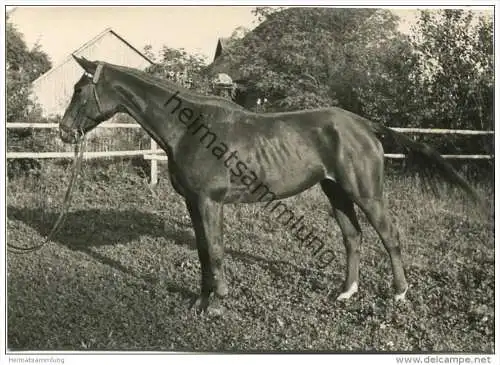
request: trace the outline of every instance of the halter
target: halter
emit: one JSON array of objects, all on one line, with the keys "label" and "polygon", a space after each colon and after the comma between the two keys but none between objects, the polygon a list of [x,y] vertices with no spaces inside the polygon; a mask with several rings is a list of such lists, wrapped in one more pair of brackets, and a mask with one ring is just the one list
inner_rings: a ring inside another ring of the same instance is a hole
[{"label": "halter", "polygon": [[97,93],[96,87],[103,69],[103,65],[102,63],[98,63],[97,67],[92,79],[92,87],[95,100],[96,100],[97,106],[99,113],[101,113],[102,109],[99,97]]},{"label": "halter", "polygon": [[[95,71],[93,75],[88,72],[84,72],[89,78],[92,77],[92,82],[91,86],[94,99],[97,105],[97,110],[99,114],[102,114],[103,109],[101,103],[100,99],[97,92],[97,84],[100,78],[104,66],[103,63],[98,63]],[[78,126],[77,130],[78,131],[74,133],[79,133],[80,136],[76,135],[78,140],[84,133],[83,129],[85,125],[85,121],[82,125]],[[96,123],[97,123],[95,120],[89,117],[85,117],[91,120]],[[86,100],[82,107],[87,104],[88,100]]]}]

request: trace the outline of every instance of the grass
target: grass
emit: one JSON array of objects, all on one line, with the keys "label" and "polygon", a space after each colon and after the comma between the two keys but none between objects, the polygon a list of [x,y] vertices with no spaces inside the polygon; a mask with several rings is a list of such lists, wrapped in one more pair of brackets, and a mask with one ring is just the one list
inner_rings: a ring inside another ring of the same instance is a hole
[{"label": "grass", "polygon": [[[386,189],[391,211],[401,231],[403,256],[410,285],[406,303],[393,303],[392,277],[388,256],[374,231],[360,213],[364,236],[362,255],[360,292],[347,302],[335,302],[344,276],[345,256],[340,232],[330,216],[326,199],[316,187],[287,201],[287,205],[304,214],[336,255],[331,265],[319,270],[315,258],[279,223],[270,218],[258,205],[226,206],[225,213],[226,270],[230,291],[222,318],[198,313],[188,308],[199,289],[199,265],[192,232],[184,204],[163,174],[157,187],[151,188],[124,163],[100,169],[85,168],[77,189],[65,225],[54,240],[36,253],[25,255],[8,254],[8,348],[12,350],[136,350],[187,351],[327,351],[332,352],[399,351],[494,352],[494,252],[493,213],[485,220],[476,219],[452,196],[438,200],[421,194],[413,178],[393,177],[387,178]],[[39,243],[51,228],[59,211],[70,174],[65,168],[47,164],[41,177],[10,179],[7,191],[7,240],[13,244],[27,246]],[[493,197],[492,187],[481,185],[482,195]]]}]

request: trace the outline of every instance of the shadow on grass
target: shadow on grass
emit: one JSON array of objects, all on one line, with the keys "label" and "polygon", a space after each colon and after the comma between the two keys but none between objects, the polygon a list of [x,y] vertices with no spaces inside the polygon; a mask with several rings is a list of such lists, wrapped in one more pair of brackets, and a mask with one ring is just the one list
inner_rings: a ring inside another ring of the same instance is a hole
[{"label": "shadow on grass", "polygon": [[[274,275],[281,278],[285,278],[289,276],[289,273],[282,272],[282,267],[287,266],[293,271],[299,273],[305,277],[318,275],[318,270],[296,265],[284,260],[275,259],[273,260],[265,257],[252,254],[247,252],[243,252],[230,249],[226,249],[225,253],[229,255],[235,259],[245,263],[252,264],[257,264],[263,268],[269,271]],[[334,282],[341,280],[342,276],[339,274],[335,274],[334,277],[328,279],[334,279]]]},{"label": "shadow on grass", "polygon": [[[160,279],[146,275],[142,275],[118,261],[92,249],[92,247],[110,246],[117,244],[124,244],[136,240],[145,235],[161,238],[172,239],[176,244],[185,245],[189,238],[186,231],[176,230],[163,231],[163,221],[159,216],[149,213],[136,210],[114,211],[109,211],[93,209],[68,212],[60,231],[54,236],[53,241],[75,251],[81,252],[103,264],[109,266],[146,283],[154,284]],[[38,209],[23,208],[8,206],[7,215],[9,219],[20,221],[33,228],[44,238],[48,235],[59,214]],[[163,283],[169,291],[178,293],[188,298],[193,298],[196,294],[173,283]],[[174,219],[173,224],[182,224]]]},{"label": "shadow on grass", "polygon": [[[96,247],[127,243],[146,235],[156,237],[164,237],[178,241],[184,238],[174,234],[166,237],[166,233],[163,229],[163,220],[157,215],[137,210],[127,210],[121,211],[113,210],[90,209],[67,212],[63,225],[53,240],[71,249],[78,249],[84,247]],[[21,221],[38,231],[42,237],[46,237],[50,231],[58,216],[58,213],[50,212],[41,209],[23,208],[9,206],[7,210],[7,218]]]},{"label": "shadow on grass", "polygon": [[[177,245],[186,246],[193,250],[197,249],[193,230],[190,223],[173,217],[163,218],[156,214],[135,210],[112,210],[89,209],[68,212],[62,227],[52,240],[70,249],[82,252],[102,263],[138,279],[154,283],[157,279],[149,277],[141,277],[133,270],[125,266],[118,261],[92,249],[94,247],[111,246],[117,244],[125,244],[137,240],[142,236],[162,238],[173,241]],[[33,228],[43,237],[47,237],[59,213],[48,212],[41,209],[25,208],[10,206],[7,209],[7,215],[9,219],[18,220]],[[226,254],[237,260],[250,264],[255,263],[279,276],[284,277],[288,275],[277,268],[283,265],[287,266],[293,271],[299,272],[303,275],[315,274],[315,270],[298,266],[284,260],[270,258],[249,253],[226,248]],[[194,294],[172,284],[171,291],[192,295]],[[166,220],[167,225],[163,226]]]}]

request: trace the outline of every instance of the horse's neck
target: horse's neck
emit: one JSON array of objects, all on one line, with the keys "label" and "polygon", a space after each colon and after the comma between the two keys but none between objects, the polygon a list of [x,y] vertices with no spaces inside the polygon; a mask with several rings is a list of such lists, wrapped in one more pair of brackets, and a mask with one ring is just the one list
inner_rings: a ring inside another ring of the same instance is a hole
[{"label": "horse's neck", "polygon": [[173,87],[169,87],[153,85],[133,75],[128,75],[118,84],[118,88],[124,102],[124,106],[126,110],[160,146],[170,154],[174,150],[178,142],[186,132],[186,128],[183,124],[179,122],[177,113],[173,112],[171,106],[175,104],[177,111],[181,106],[185,108],[191,106],[193,103],[187,100]]}]

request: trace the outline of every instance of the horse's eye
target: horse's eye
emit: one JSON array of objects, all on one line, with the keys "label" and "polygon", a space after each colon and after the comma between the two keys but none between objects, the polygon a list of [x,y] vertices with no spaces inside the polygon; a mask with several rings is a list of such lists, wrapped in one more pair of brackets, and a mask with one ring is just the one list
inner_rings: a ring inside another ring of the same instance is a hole
[{"label": "horse's eye", "polygon": [[81,93],[82,89],[81,88],[77,88],[74,90],[74,94],[78,94],[77,95]]}]

